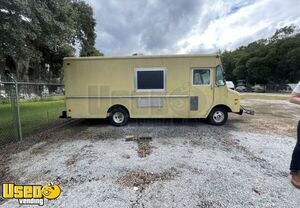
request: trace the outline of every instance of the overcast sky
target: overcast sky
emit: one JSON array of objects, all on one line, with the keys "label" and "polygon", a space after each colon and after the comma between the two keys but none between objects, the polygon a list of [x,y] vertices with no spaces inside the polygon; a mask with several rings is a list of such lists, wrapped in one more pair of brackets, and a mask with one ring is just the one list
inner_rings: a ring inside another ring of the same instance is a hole
[{"label": "overcast sky", "polygon": [[97,25],[96,29],[97,35],[96,48],[102,51],[106,55],[131,55],[132,53],[155,54],[206,53],[217,52],[219,49],[224,50],[231,50],[259,39],[270,37],[277,29],[287,25],[294,24],[299,27],[300,25],[300,0],[85,0],[93,7]]}]

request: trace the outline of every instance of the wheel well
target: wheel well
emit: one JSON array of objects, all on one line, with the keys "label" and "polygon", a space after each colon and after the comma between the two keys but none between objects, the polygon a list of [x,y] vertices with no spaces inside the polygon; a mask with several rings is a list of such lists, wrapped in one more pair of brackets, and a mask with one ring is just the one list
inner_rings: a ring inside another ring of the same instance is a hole
[{"label": "wheel well", "polygon": [[107,114],[108,117],[110,113],[113,109],[120,108],[124,109],[128,114],[129,118],[130,116],[128,109],[124,106],[119,104],[117,104],[112,106],[108,109]]},{"label": "wheel well", "polygon": [[232,112],[232,111],[228,106],[222,104],[214,106],[212,110],[216,108],[222,108],[226,110],[228,112]]}]

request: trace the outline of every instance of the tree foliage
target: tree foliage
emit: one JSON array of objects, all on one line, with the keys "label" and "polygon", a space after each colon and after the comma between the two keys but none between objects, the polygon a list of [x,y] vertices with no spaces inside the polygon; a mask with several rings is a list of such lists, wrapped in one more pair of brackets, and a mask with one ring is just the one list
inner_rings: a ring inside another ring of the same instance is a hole
[{"label": "tree foliage", "polygon": [[284,27],[276,31],[272,37],[268,39],[262,39],[251,43],[246,46],[243,46],[233,51],[224,51],[222,54],[222,61],[225,71],[227,80],[231,80],[235,81],[240,79],[244,79],[249,83],[253,84],[257,83],[262,84],[278,84],[295,83],[300,81],[300,33],[296,31],[296,27],[292,25]]},{"label": "tree foliage", "polygon": [[80,1],[74,1],[73,5],[77,13],[76,19],[77,25],[77,39],[79,40],[81,47],[80,56],[100,56],[104,55],[100,52],[94,47],[96,38],[96,34],[94,29],[96,25],[95,19],[93,17],[93,11],[91,7],[84,2]]},{"label": "tree foliage", "polygon": [[75,44],[79,42],[80,48],[80,56],[104,55],[94,48],[96,38],[95,27],[96,23],[93,17],[93,9],[82,0],[9,0],[0,0],[0,70],[7,68],[20,80],[27,80],[31,79],[36,80],[40,79],[47,80],[60,77],[62,76],[62,65],[63,57],[75,55]]}]

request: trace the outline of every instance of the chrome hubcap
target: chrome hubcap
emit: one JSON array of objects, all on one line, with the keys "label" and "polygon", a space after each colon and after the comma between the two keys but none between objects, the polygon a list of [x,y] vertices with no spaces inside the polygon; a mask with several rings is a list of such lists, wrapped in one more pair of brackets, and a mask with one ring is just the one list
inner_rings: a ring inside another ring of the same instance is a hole
[{"label": "chrome hubcap", "polygon": [[116,112],[115,114],[114,112],[113,119],[115,123],[122,123],[124,120],[125,119],[124,114],[120,112]]},{"label": "chrome hubcap", "polygon": [[214,121],[218,123],[222,122],[224,120],[225,116],[223,112],[221,111],[216,111],[213,116]]}]

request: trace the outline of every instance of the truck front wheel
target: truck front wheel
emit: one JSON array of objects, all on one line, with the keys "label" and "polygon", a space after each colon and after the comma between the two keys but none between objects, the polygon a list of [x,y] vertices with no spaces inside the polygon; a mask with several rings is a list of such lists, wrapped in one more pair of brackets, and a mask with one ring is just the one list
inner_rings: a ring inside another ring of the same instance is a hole
[{"label": "truck front wheel", "polygon": [[123,126],[127,124],[128,122],[129,116],[126,110],[125,110],[121,108],[116,108],[112,110],[109,115],[109,120],[110,124],[114,125],[115,126]]},{"label": "truck front wheel", "polygon": [[228,118],[228,113],[226,109],[219,107],[217,107],[213,109],[210,113],[208,117],[209,122],[213,125],[220,126],[226,123],[226,122]]}]

